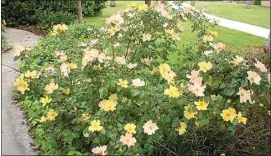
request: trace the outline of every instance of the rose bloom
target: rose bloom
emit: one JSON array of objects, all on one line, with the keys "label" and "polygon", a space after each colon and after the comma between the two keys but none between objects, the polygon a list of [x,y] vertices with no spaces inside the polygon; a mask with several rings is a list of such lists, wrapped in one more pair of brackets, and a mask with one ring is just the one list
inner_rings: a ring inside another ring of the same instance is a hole
[{"label": "rose bloom", "polygon": [[47,114],[47,119],[53,121],[51,120],[55,120],[55,118],[58,114],[52,109],[50,109]]},{"label": "rose bloom", "polygon": [[98,146],[92,149],[92,152],[95,154],[104,155],[102,156],[108,155],[108,152],[106,152],[107,148],[107,146],[105,145],[101,146]]},{"label": "rose bloom", "polygon": [[170,98],[177,98],[181,95],[179,91],[179,89],[174,86],[171,85],[170,87],[164,90],[164,95],[168,95]]},{"label": "rose bloom", "polygon": [[208,56],[209,55],[213,53],[213,51],[211,50],[206,50],[208,51],[204,51],[204,55]]},{"label": "rose bloom", "polygon": [[20,56],[22,51],[26,50],[25,49],[25,47],[21,45],[16,45],[14,48],[14,56]]},{"label": "rose bloom", "polygon": [[210,32],[212,36],[217,37],[218,33],[216,32],[212,32],[214,31]]},{"label": "rose bloom", "polygon": [[145,85],[145,82],[144,81],[139,79],[139,78],[132,80],[132,86],[137,87],[141,87]]},{"label": "rose bloom", "polygon": [[243,117],[241,112],[239,112],[237,116],[238,123],[241,123],[246,124],[247,118]]},{"label": "rose bloom", "polygon": [[213,41],[213,38],[214,37],[205,35],[202,37],[204,42],[208,41],[211,42]]},{"label": "rose bloom", "polygon": [[183,107],[185,108],[184,114],[185,118],[189,119],[194,118],[195,118],[195,116],[197,113],[197,111],[193,111],[193,110],[189,104],[188,106]]},{"label": "rose bloom", "polygon": [[159,70],[161,74],[167,72],[171,71],[171,69],[169,65],[167,64],[162,64],[159,66]]},{"label": "rose bloom", "polygon": [[63,62],[67,60],[68,59],[67,55],[61,55],[59,58],[59,62]]},{"label": "rose bloom", "polygon": [[167,80],[168,83],[172,83],[174,79],[174,78],[176,75],[176,73],[172,71],[168,71],[170,72],[161,73],[162,77],[166,80]]},{"label": "rose bloom", "polygon": [[99,131],[101,131],[103,128],[104,127],[100,125],[100,120],[95,120],[91,121],[91,126],[89,126],[88,130],[92,132]]},{"label": "rose bloom", "polygon": [[179,133],[179,135],[181,135],[185,133],[186,132],[187,124],[184,122],[180,122],[180,124],[177,130]]},{"label": "rose bloom", "polygon": [[86,52],[84,54],[84,58],[85,56],[88,62],[90,61],[91,62],[95,60],[93,59],[96,59],[99,55],[99,51],[97,49],[93,49],[89,50],[89,48],[87,48],[83,51]]},{"label": "rose bloom", "polygon": [[240,96],[240,103],[246,103],[244,102],[249,101],[250,103],[254,103],[251,99],[251,95],[254,93],[252,91],[243,89],[241,86],[239,89],[239,92],[236,94]]},{"label": "rose bloom", "polygon": [[62,74],[66,77],[68,77],[70,72],[70,68],[68,64],[64,63],[60,66],[61,74]]},{"label": "rose bloom", "polygon": [[244,59],[244,58],[237,55],[233,62],[234,64],[234,66],[240,65],[238,64],[240,63],[245,60]]},{"label": "rose bloom", "polygon": [[229,108],[224,110],[223,110],[221,114],[222,117],[224,121],[231,121],[232,122],[236,117],[237,116],[236,111],[234,108]]},{"label": "rose bloom", "polygon": [[252,85],[254,82],[255,84],[260,85],[261,78],[260,75],[253,71],[247,71],[248,77],[248,79]]},{"label": "rose bloom", "polygon": [[137,141],[135,137],[133,137],[131,133],[127,132],[126,131],[125,135],[121,135],[120,142],[123,143],[123,144],[128,146],[129,149],[131,146],[135,146],[135,144]]},{"label": "rose bloom", "polygon": [[143,40],[142,38],[143,42],[148,41],[150,41],[152,36],[151,34],[143,34]]},{"label": "rose bloom", "polygon": [[32,78],[33,79],[37,78],[37,72],[35,71],[30,72],[29,70],[25,73],[25,77],[28,78]]},{"label": "rose bloom", "polygon": [[159,129],[156,124],[157,123],[153,123],[152,120],[150,120],[146,122],[143,127],[144,131],[144,133],[148,134],[149,135],[155,134],[155,131]]},{"label": "rose bloom", "polygon": [[105,53],[100,53],[97,58],[99,59],[97,60],[101,63],[103,63],[106,58],[106,57]]},{"label": "rose bloom", "polygon": [[128,65],[127,63],[127,68],[132,69],[136,67],[137,65],[137,63],[132,64],[134,63],[129,63]]},{"label": "rose bloom", "polygon": [[208,63],[204,62],[199,62],[198,65],[200,67],[200,71],[203,71],[205,73],[213,67],[211,63],[212,62],[206,62]]},{"label": "rose bloom", "polygon": [[226,45],[222,43],[217,43],[215,46],[215,48],[219,51],[225,50],[226,49]]},{"label": "rose bloom", "polygon": [[126,61],[124,56],[117,56],[116,55],[115,60],[118,64],[122,65],[126,64]]},{"label": "rose bloom", "polygon": [[165,32],[171,35],[172,39],[175,40],[180,40],[179,35],[173,30],[175,29],[166,29]]},{"label": "rose bloom", "polygon": [[148,58],[150,57],[146,58],[143,58],[142,57],[141,62],[147,64],[148,65],[152,62],[152,58]]},{"label": "rose bloom", "polygon": [[267,69],[265,65],[261,62],[256,59],[255,58],[256,62],[255,65],[254,63],[255,67],[257,67],[261,72],[265,72],[266,74],[267,70]]},{"label": "rose bloom", "polygon": [[51,65],[46,68],[44,69],[47,71],[54,72],[54,70],[55,70],[53,65]]},{"label": "rose bloom", "polygon": [[199,102],[194,102],[194,104],[195,104],[197,109],[200,110],[207,110],[208,105],[209,104],[204,101],[197,101]]},{"label": "rose bloom", "polygon": [[120,27],[118,26],[114,26],[110,27],[108,30],[107,28],[107,33],[111,36],[115,35],[116,32],[120,30]]},{"label": "rose bloom", "polygon": [[164,6],[165,8],[165,5],[159,1],[158,1],[154,7],[154,10],[158,11],[156,12],[161,12],[165,11]]},{"label": "rose bloom", "polygon": [[134,134],[136,134],[136,125],[132,123],[129,123],[125,125],[124,128],[127,132]]},{"label": "rose bloom", "polygon": [[123,88],[128,88],[128,81],[126,80],[119,79],[119,83],[118,81],[117,85]]},{"label": "rose bloom", "polygon": [[[102,107],[101,108],[105,111],[112,111],[116,110],[116,108],[117,102],[116,102],[112,100],[105,100],[105,101],[101,103]],[[98,104],[100,105],[100,103]]]},{"label": "rose bloom", "polygon": [[168,24],[167,22],[163,24],[164,29],[165,28],[169,25]]},{"label": "rose bloom", "polygon": [[191,84],[189,84],[188,89],[190,91],[196,96],[199,97],[204,96],[204,92],[206,87],[205,85],[202,85],[202,81],[198,80],[196,81],[195,81],[193,85]]},{"label": "rose bloom", "polygon": [[65,52],[63,51],[55,51],[55,53],[56,57],[65,55]]},{"label": "rose bloom", "polygon": [[187,73],[186,77],[191,80],[188,81],[191,83],[193,83],[198,80],[198,81],[202,81],[202,77],[199,77],[200,73],[198,70],[192,70],[191,73],[191,75],[188,75]]},{"label": "rose bloom", "polygon": [[45,86],[45,90],[47,93],[48,94],[54,93],[52,92],[57,89],[58,89],[58,85],[54,83],[54,80],[51,80],[51,82]]}]

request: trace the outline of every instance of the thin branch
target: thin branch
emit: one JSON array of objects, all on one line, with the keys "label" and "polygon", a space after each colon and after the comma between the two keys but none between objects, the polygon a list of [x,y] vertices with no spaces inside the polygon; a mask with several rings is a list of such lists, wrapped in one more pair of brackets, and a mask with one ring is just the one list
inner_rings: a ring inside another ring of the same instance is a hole
[{"label": "thin branch", "polygon": [[176,153],[166,147],[157,141],[155,139],[154,142],[166,149],[170,152],[176,156],[178,156]]}]

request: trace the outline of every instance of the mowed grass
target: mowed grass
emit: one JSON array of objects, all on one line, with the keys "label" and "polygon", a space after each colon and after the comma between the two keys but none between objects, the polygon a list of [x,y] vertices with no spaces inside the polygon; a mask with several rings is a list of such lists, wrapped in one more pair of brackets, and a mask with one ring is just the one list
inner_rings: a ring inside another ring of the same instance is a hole
[{"label": "mowed grass", "polygon": [[[227,44],[228,49],[234,54],[243,55],[239,52],[241,52],[249,46],[256,47],[263,46],[264,42],[265,43],[266,39],[248,34],[234,30],[233,30],[219,26],[214,27],[216,28],[211,28],[211,30],[218,32],[218,37],[213,41],[217,42],[221,42]],[[126,8],[127,4],[132,3],[144,4],[144,1],[116,1],[116,7],[110,7],[108,1],[107,6],[104,10],[103,8],[101,15],[97,17],[85,18],[84,21],[87,24],[94,25],[100,27],[104,25],[105,25],[105,19],[109,17],[115,13],[120,9]],[[190,29],[191,24],[189,23],[185,23],[184,26],[185,26],[185,30],[181,35],[182,40],[180,42],[180,46],[185,45],[183,44],[195,43],[197,40],[197,33],[192,31],[191,27]]]},{"label": "mowed grass", "polygon": [[194,6],[201,10],[204,8],[204,4],[208,5],[208,12],[206,12],[206,13],[214,15],[220,17],[228,19],[242,22],[262,27],[266,28],[270,28],[270,8],[266,7],[263,7],[259,5],[252,5],[252,8],[248,9],[246,5],[247,4],[241,3],[243,4],[231,3],[222,3],[221,1],[213,2],[202,2],[196,1]]}]

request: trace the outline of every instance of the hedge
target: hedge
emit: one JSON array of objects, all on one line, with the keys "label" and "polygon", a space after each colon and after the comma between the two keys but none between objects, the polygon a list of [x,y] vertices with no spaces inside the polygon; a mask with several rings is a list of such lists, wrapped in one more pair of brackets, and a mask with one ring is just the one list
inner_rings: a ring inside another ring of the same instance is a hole
[{"label": "hedge", "polygon": [[[77,14],[77,1],[73,0],[34,0],[29,1],[21,0],[3,0],[1,1],[2,7],[1,5],[2,13],[1,15],[2,19],[5,19],[8,25],[27,24],[36,24],[43,20],[44,19],[40,19],[40,11],[45,10],[55,14],[65,14],[62,16],[66,16],[75,17]],[[98,14],[96,13],[99,13],[101,9],[105,7],[105,3],[104,5],[105,0],[83,0],[82,2],[83,16],[87,17],[90,16],[94,16]],[[65,23],[63,21],[58,21]]]}]

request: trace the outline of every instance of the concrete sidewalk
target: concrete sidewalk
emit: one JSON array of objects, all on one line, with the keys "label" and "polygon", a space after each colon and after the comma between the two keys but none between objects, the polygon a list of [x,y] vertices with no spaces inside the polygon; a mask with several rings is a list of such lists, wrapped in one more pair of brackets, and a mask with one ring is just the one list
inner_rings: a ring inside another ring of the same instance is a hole
[{"label": "concrete sidewalk", "polygon": [[[1,63],[2,71],[2,129],[2,155],[32,155],[37,154],[31,150],[30,144],[32,141],[28,134],[28,128],[26,124],[27,122],[22,112],[19,107],[14,104],[11,98],[13,85],[17,74],[16,69],[18,69],[18,61],[14,62],[13,59],[13,52],[11,49],[8,53],[2,54],[2,65]],[[26,31],[15,29],[8,28],[4,35],[12,46],[20,44],[26,47],[32,47],[36,45],[40,37],[36,35]]]},{"label": "concrete sidewalk", "polygon": [[265,38],[268,38],[270,31],[270,29],[268,29],[253,25],[236,21],[226,19],[204,13],[208,18],[214,20],[218,25],[232,29],[240,31],[257,36]]},{"label": "concrete sidewalk", "polygon": [[[227,27],[227,28],[235,30],[240,31],[257,36],[265,38],[267,38],[269,37],[270,29],[268,29],[253,25],[236,21],[230,20],[205,13],[202,13],[205,15],[211,20],[216,22],[219,26]],[[172,8],[177,9],[180,7],[175,4],[175,3],[171,1],[171,2],[168,3],[170,4]],[[187,3],[182,3],[183,6],[181,7],[190,7],[194,8],[194,7]]]}]

